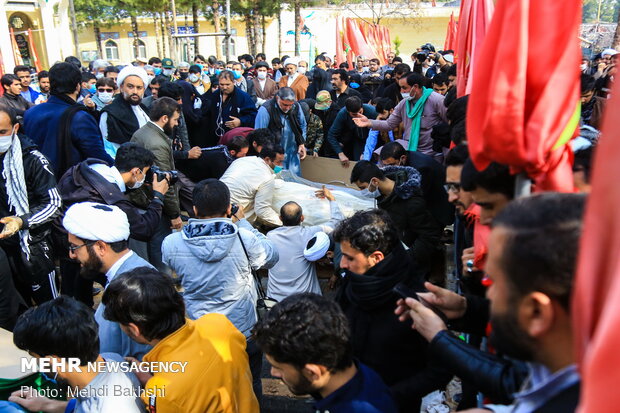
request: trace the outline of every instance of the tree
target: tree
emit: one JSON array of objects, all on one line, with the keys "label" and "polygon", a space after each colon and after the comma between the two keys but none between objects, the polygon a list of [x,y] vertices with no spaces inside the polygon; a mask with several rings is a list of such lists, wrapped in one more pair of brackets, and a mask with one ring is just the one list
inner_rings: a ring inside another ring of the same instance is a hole
[{"label": "tree", "polygon": [[101,37],[101,26],[108,26],[118,21],[118,16],[117,12],[110,1],[106,0],[74,0],[74,4],[77,20],[79,20],[81,24],[88,26],[92,26],[94,33],[98,56],[104,59]]},{"label": "tree", "polygon": [[584,0],[582,18],[583,23],[612,23],[618,21],[618,13],[620,9],[620,2],[617,0]]},{"label": "tree", "polygon": [[[379,0],[333,0],[333,4],[335,4],[345,8],[362,20],[370,24],[381,24],[382,20],[386,18],[400,18],[404,23],[411,24],[417,24],[417,19],[420,15],[420,0],[397,0],[389,3]],[[370,9],[372,16],[371,20],[363,18],[357,14],[355,10],[351,6],[354,5],[361,5]]]}]

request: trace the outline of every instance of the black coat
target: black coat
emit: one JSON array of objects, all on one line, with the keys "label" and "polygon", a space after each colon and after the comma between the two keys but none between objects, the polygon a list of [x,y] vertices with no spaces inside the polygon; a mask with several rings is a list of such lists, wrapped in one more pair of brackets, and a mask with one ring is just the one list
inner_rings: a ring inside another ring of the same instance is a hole
[{"label": "black coat", "polygon": [[[126,213],[130,227],[130,237],[142,241],[148,241],[158,227],[161,218],[163,203],[163,195],[154,197],[143,214],[129,200],[116,184],[110,183],[98,173],[87,166],[98,163],[105,164],[102,160],[94,159],[88,159],[69,169],[59,181],[58,186],[65,210],[75,203],[88,201],[117,206]],[[55,228],[61,232],[65,231],[58,219]]]},{"label": "black coat", "polygon": [[382,261],[362,275],[350,273],[346,276],[337,296],[337,301],[348,318],[350,325],[354,356],[377,372],[391,389],[393,395],[402,412],[419,411],[419,404],[423,396],[446,385],[452,377],[448,371],[432,364],[432,360],[427,357],[427,342],[421,335],[411,328],[410,322],[400,322],[394,312],[399,296],[391,290],[398,282],[403,282],[418,292],[422,290],[422,277],[417,273],[415,265],[400,243],[396,248]]},{"label": "black coat", "polygon": [[423,272],[428,273],[430,269],[431,261],[441,249],[441,238],[444,227],[431,213],[422,193],[421,175],[416,169],[409,167],[390,166],[383,169],[387,178],[396,182],[393,192],[389,195],[378,198],[378,207],[388,212],[398,230],[401,239],[412,251],[413,256]]}]

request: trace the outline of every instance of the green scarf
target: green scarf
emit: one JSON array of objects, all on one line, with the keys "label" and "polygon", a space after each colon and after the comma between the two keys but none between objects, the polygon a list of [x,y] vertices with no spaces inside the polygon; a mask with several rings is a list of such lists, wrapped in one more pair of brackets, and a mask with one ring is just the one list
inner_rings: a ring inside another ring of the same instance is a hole
[{"label": "green scarf", "polygon": [[434,90],[423,87],[422,90],[422,95],[412,107],[411,99],[408,99],[406,103],[407,116],[412,120],[408,150],[409,151],[417,151],[421,125],[422,114],[427,99]]}]

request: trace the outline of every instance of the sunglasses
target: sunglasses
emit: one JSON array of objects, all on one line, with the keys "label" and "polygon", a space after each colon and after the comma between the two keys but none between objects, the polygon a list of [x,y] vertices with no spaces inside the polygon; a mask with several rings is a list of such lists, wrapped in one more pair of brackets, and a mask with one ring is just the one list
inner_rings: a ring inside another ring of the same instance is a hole
[{"label": "sunglasses", "polygon": [[101,93],[106,92],[112,92],[115,90],[111,88],[98,88],[97,91]]}]

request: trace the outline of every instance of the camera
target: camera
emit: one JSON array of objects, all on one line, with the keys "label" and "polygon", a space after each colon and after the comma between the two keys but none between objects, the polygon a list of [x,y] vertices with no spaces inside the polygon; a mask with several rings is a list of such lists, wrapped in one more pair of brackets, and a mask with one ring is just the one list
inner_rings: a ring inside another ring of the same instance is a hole
[{"label": "camera", "polygon": [[421,63],[423,63],[428,57],[428,53],[425,51],[423,51],[416,54],[416,59]]},{"label": "camera", "polygon": [[151,183],[153,182],[153,176],[156,175],[158,181],[163,181],[161,180],[167,179],[170,186],[175,185],[178,181],[178,172],[174,170],[166,171],[161,169],[154,164],[149,170],[146,177],[146,182]]},{"label": "camera", "polygon": [[231,206],[231,215],[235,215],[238,211],[239,209],[239,205],[235,203],[232,203]]}]

